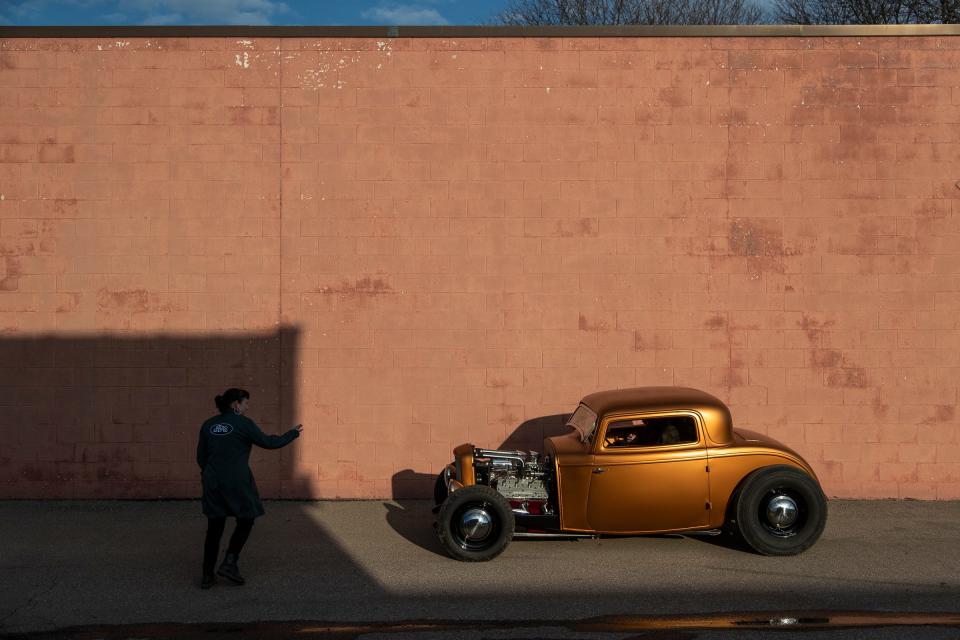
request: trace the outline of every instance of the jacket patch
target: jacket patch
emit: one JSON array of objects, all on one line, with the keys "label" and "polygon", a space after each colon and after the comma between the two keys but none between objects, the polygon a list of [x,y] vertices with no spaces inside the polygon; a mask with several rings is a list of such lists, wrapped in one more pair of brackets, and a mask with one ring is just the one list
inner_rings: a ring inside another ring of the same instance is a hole
[{"label": "jacket patch", "polygon": [[223,436],[232,433],[233,429],[233,425],[226,423],[219,423],[212,425],[209,429],[211,435]]}]

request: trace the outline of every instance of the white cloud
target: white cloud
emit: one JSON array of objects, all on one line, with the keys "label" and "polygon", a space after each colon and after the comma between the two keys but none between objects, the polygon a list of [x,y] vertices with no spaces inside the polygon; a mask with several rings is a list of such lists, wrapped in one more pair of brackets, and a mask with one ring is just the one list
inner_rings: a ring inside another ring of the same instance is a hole
[{"label": "white cloud", "polygon": [[270,24],[275,16],[291,12],[289,6],[284,2],[277,0],[127,0],[117,5],[128,13],[142,14],[138,21],[144,24]]},{"label": "white cloud", "polygon": [[371,9],[363,11],[361,15],[365,18],[391,25],[445,25],[450,23],[436,9],[424,8],[418,5],[390,4],[392,5],[381,5]]},{"label": "white cloud", "polygon": [[241,12],[230,15],[225,20],[226,24],[239,24],[262,25],[267,25],[271,24],[271,14],[258,12]]},{"label": "white cloud", "polygon": [[183,16],[178,13],[168,13],[166,14],[158,14],[150,15],[139,23],[141,24],[146,25],[173,25],[181,23],[183,20]]},{"label": "white cloud", "polygon": [[0,18],[5,18],[14,23],[25,24],[42,19],[56,19],[58,9],[66,6],[88,10],[97,9],[97,14],[113,23],[168,24],[271,24],[275,16],[295,13],[283,0],[18,0],[0,0],[0,5],[4,8]]},{"label": "white cloud", "polygon": [[50,3],[46,0],[25,0],[21,2],[14,2],[7,5],[5,9],[5,15],[9,15],[12,21],[27,21],[34,20],[40,17],[47,8]]},{"label": "white cloud", "polygon": [[9,16],[11,20],[22,23],[26,21],[33,21],[56,14],[56,10],[64,5],[74,8],[89,9],[98,4],[103,4],[106,0],[18,0],[8,2],[0,2],[6,6],[4,15]]}]

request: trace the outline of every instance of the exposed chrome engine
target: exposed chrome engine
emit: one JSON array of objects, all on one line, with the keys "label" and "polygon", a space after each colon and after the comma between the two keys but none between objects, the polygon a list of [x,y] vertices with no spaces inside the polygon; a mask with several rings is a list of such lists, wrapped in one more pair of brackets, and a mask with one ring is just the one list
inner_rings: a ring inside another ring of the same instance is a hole
[{"label": "exposed chrome engine", "polygon": [[549,496],[546,486],[542,478],[516,478],[509,476],[505,476],[498,479],[495,489],[510,500],[547,500]]},{"label": "exposed chrome engine", "polygon": [[510,501],[516,511],[526,513],[528,509],[537,513],[549,514],[553,511],[551,498],[552,468],[549,457],[541,461],[538,452],[532,451],[527,452],[515,451],[489,450],[477,448],[474,453],[474,465],[477,482],[492,487]]}]

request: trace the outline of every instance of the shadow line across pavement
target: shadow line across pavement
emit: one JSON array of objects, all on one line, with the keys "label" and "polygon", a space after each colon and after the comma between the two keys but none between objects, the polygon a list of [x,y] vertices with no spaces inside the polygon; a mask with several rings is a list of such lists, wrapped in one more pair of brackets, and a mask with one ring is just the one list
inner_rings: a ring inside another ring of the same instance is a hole
[{"label": "shadow line across pavement", "polygon": [[[516,540],[495,561],[463,564],[445,556],[432,531],[431,502],[357,501],[332,502],[266,501],[268,516],[258,521],[240,564],[249,583],[241,587],[221,582],[206,592],[197,587],[205,521],[195,501],[0,501],[0,635],[25,634],[85,626],[98,637],[166,637],[140,625],[195,625],[214,638],[217,624],[246,629],[268,620],[281,630],[325,629],[333,637],[410,633],[449,635],[456,624],[506,626],[532,633],[530,626],[548,622],[563,628],[554,637],[589,632],[585,625],[609,623],[608,616],[628,616],[603,633],[639,633],[623,625],[655,624],[657,619],[695,618],[718,614],[766,618],[828,619],[872,613],[903,614],[900,623],[860,617],[849,627],[923,624],[960,631],[960,558],[955,549],[956,522],[960,522],[960,502],[874,501],[832,501],[825,536],[805,554],[789,558],[769,558],[693,536],[624,537],[577,540]],[[137,625],[113,634],[107,629],[116,625]],[[412,623],[428,623],[421,629],[403,627]]]}]

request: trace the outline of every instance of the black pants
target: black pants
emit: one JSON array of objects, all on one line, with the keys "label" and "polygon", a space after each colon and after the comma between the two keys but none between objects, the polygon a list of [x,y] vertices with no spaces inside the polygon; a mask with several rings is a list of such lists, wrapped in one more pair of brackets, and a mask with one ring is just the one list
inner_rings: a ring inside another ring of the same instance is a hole
[{"label": "black pants", "polygon": [[[203,568],[203,574],[212,574],[219,551],[220,541],[225,527],[226,517],[209,517],[204,547]],[[239,555],[248,538],[254,523],[254,519],[245,519],[237,518],[236,526],[229,543],[227,553],[230,554]]]}]

